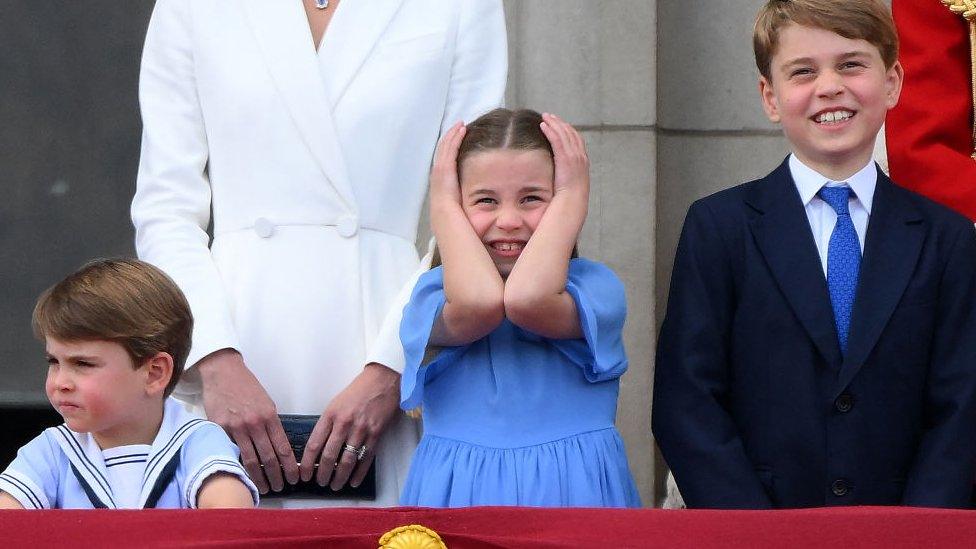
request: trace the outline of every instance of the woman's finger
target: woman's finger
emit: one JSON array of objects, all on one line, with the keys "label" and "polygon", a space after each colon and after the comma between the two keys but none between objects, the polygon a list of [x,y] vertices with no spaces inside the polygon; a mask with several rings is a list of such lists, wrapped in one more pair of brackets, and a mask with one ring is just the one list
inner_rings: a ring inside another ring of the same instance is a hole
[{"label": "woman's finger", "polygon": [[316,423],[306,443],[299,468],[302,481],[307,482],[311,480],[317,471],[315,465],[319,462],[328,434],[331,430],[331,421],[324,413]]},{"label": "woman's finger", "polygon": [[267,427],[263,424],[250,431],[251,439],[257,452],[259,460],[263,465],[263,469],[272,490],[277,492],[284,488],[281,466],[276,453],[268,435]]},{"label": "woman's finger", "polygon": [[289,484],[295,484],[299,479],[299,467],[294,452],[279,419],[277,417],[268,423],[268,436],[278,460],[281,465],[281,469],[284,475],[284,480]]},{"label": "woman's finger", "polygon": [[376,446],[378,443],[376,436],[368,437],[365,443],[366,450],[354,471],[349,483],[353,487],[357,487],[362,483],[368,472],[376,456]]},{"label": "woman's finger", "polygon": [[251,439],[244,429],[232,433],[232,438],[239,449],[241,454],[241,462],[250,477],[261,494],[265,494],[269,491],[269,486],[260,461],[255,450]]},{"label": "woman's finger", "polygon": [[344,422],[340,422],[334,421],[332,429],[329,434],[320,458],[319,465],[316,475],[316,482],[321,486],[326,486],[333,475],[338,463],[341,450],[348,432],[348,424]]},{"label": "woman's finger", "polygon": [[358,463],[357,454],[357,450],[361,445],[365,439],[365,434],[362,429],[358,429],[350,433],[345,440],[343,447],[339,456],[338,465],[330,483],[331,490],[339,490],[344,486]]}]

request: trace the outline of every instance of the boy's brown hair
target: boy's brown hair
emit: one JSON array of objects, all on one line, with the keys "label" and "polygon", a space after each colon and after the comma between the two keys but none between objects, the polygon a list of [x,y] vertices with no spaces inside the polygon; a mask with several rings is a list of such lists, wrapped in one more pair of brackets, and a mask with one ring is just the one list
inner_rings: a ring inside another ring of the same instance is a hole
[{"label": "boy's brown hair", "polygon": [[769,81],[771,60],[777,49],[780,31],[790,23],[830,31],[846,38],[854,40],[862,39],[877,47],[887,70],[898,60],[898,37],[890,11],[881,0],[769,0],[758,13],[753,34],[753,42],[756,65],[761,75]]},{"label": "boy's brown hair", "polygon": [[188,302],[176,284],[161,270],[145,262],[127,259],[99,259],[91,262],[42,293],[37,302],[33,314],[32,325],[35,336],[42,341],[48,336],[67,341],[88,340],[109,340],[123,345],[138,369],[148,359],[160,352],[166,352],[173,357],[173,374],[164,392],[164,396],[171,394],[180,377],[190,349],[193,320]]}]

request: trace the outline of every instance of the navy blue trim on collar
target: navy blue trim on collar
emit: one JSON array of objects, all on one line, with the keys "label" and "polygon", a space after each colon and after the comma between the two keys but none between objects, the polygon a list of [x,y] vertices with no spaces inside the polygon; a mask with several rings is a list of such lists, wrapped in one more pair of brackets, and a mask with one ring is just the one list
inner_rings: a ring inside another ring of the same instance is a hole
[{"label": "navy blue trim on collar", "polygon": [[[92,462],[69,430],[63,425],[56,429],[67,442],[69,446],[86,466],[86,467],[92,474],[108,496],[115,507],[114,500],[111,500],[112,494],[109,483],[102,474]],[[77,470],[72,461],[72,468],[81,481],[80,472]],[[86,491],[91,488],[86,481],[82,483],[86,487]]]},{"label": "navy blue trim on collar", "polygon": [[78,470],[73,463],[69,462],[73,473],[81,485],[94,508],[101,509],[109,508],[97,495],[84,477]]},{"label": "navy blue trim on collar", "polygon": [[166,488],[172,481],[180,461],[180,452],[176,452],[163,469],[157,478],[143,508],[146,509],[155,508],[159,500]]}]

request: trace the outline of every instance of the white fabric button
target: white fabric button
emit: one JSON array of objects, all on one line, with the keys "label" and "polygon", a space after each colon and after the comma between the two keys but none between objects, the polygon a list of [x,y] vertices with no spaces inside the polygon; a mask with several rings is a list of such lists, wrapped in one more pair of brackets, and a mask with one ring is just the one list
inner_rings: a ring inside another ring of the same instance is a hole
[{"label": "white fabric button", "polygon": [[274,226],[272,222],[266,218],[260,217],[255,219],[253,228],[256,235],[262,238],[267,238],[271,237],[274,231]]},{"label": "white fabric button", "polygon": [[346,238],[349,238],[355,235],[359,228],[358,219],[354,216],[341,216],[337,222],[337,230],[338,234]]}]

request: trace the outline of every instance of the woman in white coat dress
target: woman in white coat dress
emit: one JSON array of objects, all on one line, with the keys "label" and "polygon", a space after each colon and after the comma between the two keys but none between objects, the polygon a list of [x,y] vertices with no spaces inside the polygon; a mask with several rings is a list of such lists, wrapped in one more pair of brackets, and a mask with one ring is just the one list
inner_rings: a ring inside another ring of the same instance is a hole
[{"label": "woman in white coat dress", "polygon": [[[243,462],[262,491],[312,477],[335,488],[360,482],[375,455],[377,501],[340,500],[341,505],[395,505],[419,428],[397,410],[402,359],[397,333],[403,290],[420,264],[414,245],[431,159],[440,132],[459,120],[467,121],[502,103],[507,69],[506,35],[501,0],[332,0],[320,10],[321,0],[158,0],[150,23],[142,61],[140,100],[144,127],[141,160],[132,211],[138,255],[169,273],[186,293],[196,319],[189,368],[176,395],[203,407],[208,417],[224,426],[241,448]],[[322,414],[299,466],[275,413]],[[361,462],[354,450],[367,446]]]}]

